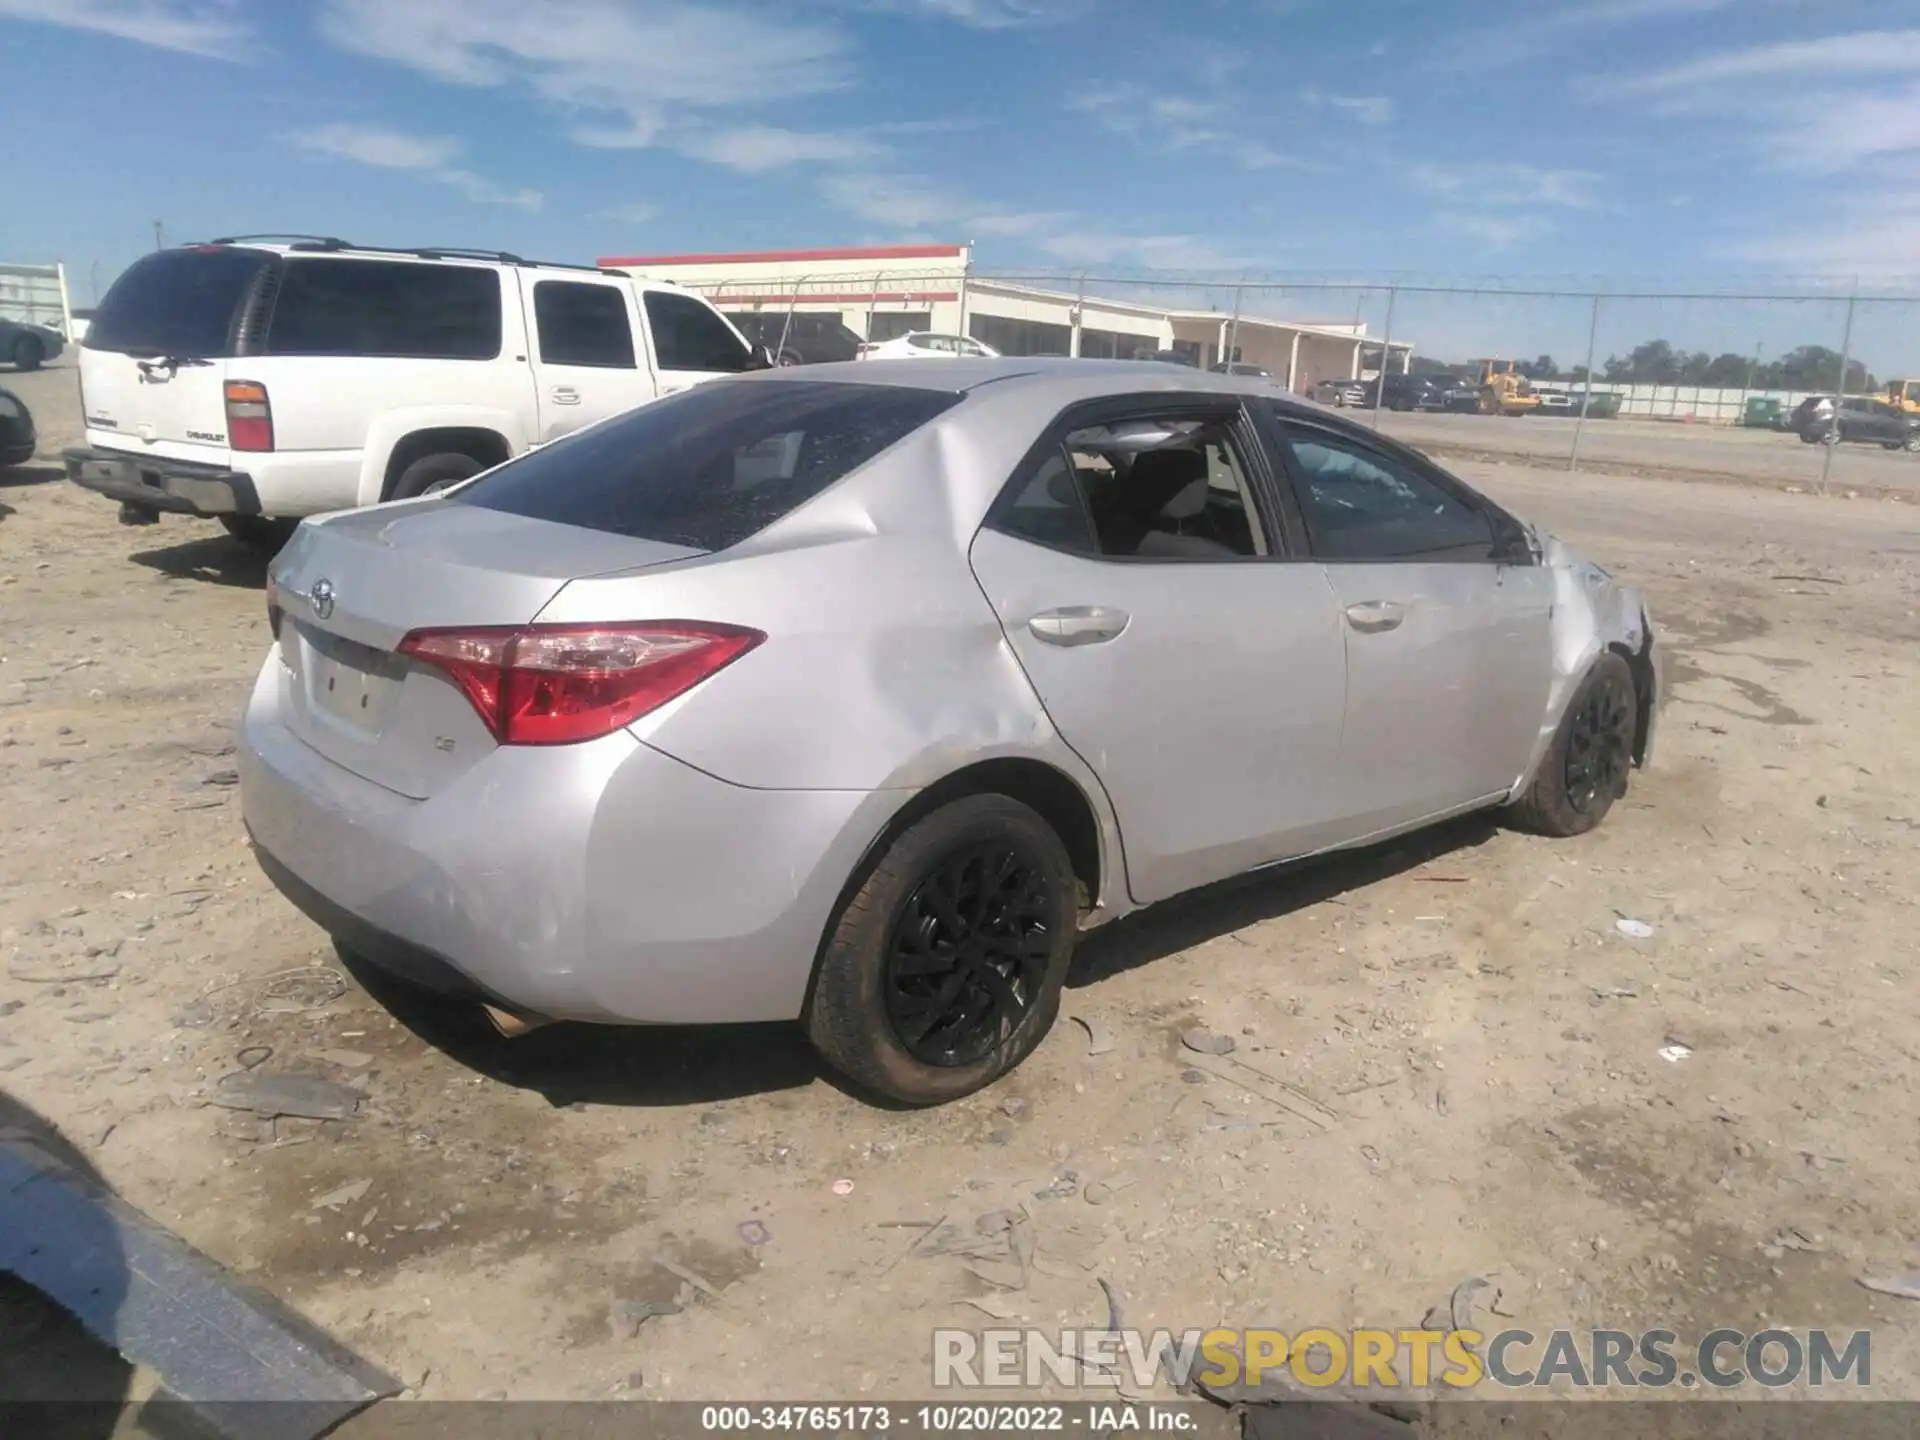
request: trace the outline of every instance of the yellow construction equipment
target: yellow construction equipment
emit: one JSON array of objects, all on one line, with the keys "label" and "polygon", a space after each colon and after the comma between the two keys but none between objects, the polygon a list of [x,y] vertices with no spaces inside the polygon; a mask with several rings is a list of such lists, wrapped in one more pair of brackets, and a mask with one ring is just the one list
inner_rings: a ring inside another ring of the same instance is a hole
[{"label": "yellow construction equipment", "polygon": [[1534,394],[1527,378],[1517,372],[1515,362],[1490,359],[1483,362],[1478,408],[1481,414],[1517,416],[1531,413],[1540,406],[1540,398]]},{"label": "yellow construction equipment", "polygon": [[1888,402],[1894,406],[1910,413],[1920,414],[1920,380],[1896,379],[1887,383],[1886,392]]}]

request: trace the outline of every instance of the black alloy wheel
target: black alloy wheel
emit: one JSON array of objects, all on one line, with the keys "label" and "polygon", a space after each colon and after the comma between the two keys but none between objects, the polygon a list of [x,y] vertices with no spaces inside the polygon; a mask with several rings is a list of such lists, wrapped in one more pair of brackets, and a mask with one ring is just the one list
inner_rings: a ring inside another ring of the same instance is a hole
[{"label": "black alloy wheel", "polygon": [[1631,763],[1636,701],[1630,689],[1614,682],[1592,686],[1573,716],[1568,735],[1565,759],[1565,784],[1568,803],[1583,816],[1605,808],[1622,792]]},{"label": "black alloy wheel", "polygon": [[882,987],[887,1016],[901,1045],[919,1062],[940,1067],[968,1066],[990,1055],[1015,1032],[1041,997],[1057,938],[1050,928],[1057,902],[1040,861],[1009,839],[995,839],[953,850],[937,859],[908,894],[895,920],[885,952]]}]

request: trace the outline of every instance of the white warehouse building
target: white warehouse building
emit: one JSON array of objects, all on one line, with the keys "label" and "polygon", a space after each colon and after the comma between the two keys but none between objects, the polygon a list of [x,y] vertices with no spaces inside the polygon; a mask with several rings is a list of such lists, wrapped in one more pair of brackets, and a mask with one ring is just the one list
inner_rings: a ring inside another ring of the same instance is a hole
[{"label": "white warehouse building", "polygon": [[[1360,377],[1363,356],[1381,352],[1365,326],[1284,320],[1248,313],[1171,309],[1143,303],[1062,292],[974,274],[966,245],[904,245],[900,246],[707,254],[609,256],[598,263],[671,281],[706,296],[771,350],[788,338],[790,349],[811,359],[804,341],[832,332],[845,342],[882,341],[915,331],[968,335],[1007,355],[1129,359],[1172,351],[1204,369],[1228,357],[1266,370],[1291,392],[1306,393],[1321,380]],[[1390,368],[1404,371],[1411,359],[1413,344],[1396,339],[1387,346]]]}]

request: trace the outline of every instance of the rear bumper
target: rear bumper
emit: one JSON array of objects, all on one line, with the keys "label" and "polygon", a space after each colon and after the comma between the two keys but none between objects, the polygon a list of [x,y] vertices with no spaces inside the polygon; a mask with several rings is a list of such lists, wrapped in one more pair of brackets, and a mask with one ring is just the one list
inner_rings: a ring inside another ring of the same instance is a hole
[{"label": "rear bumper", "polygon": [[585,745],[495,749],[426,801],[411,800],[369,782],[322,756],[281,723],[278,652],[270,654],[240,727],[238,759],[246,824],[268,877],[306,914],[374,964],[441,991],[473,994],[552,1018],[617,1023],[719,1023],[794,1019],[801,1013],[819,943],[848,876],[902,797],[892,792],[752,790],[717,780],[621,733]]},{"label": "rear bumper", "polygon": [[73,483],[118,501],[150,510],[210,517],[230,514],[257,515],[262,512],[254,481],[249,475],[216,466],[101,449],[77,448],[64,452],[67,476]]}]

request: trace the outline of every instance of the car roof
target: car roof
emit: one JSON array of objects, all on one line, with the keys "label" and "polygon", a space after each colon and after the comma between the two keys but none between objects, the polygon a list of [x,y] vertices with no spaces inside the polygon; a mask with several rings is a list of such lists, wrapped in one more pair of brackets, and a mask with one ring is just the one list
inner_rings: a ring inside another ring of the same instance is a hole
[{"label": "car roof", "polygon": [[995,395],[1018,393],[1037,408],[1059,409],[1084,401],[1138,394],[1256,397],[1318,420],[1327,413],[1322,408],[1278,394],[1258,377],[1231,375],[1163,362],[1032,357],[956,358],[931,359],[875,359],[772,369],[739,377],[742,383],[848,383],[970,393],[990,386]]}]

